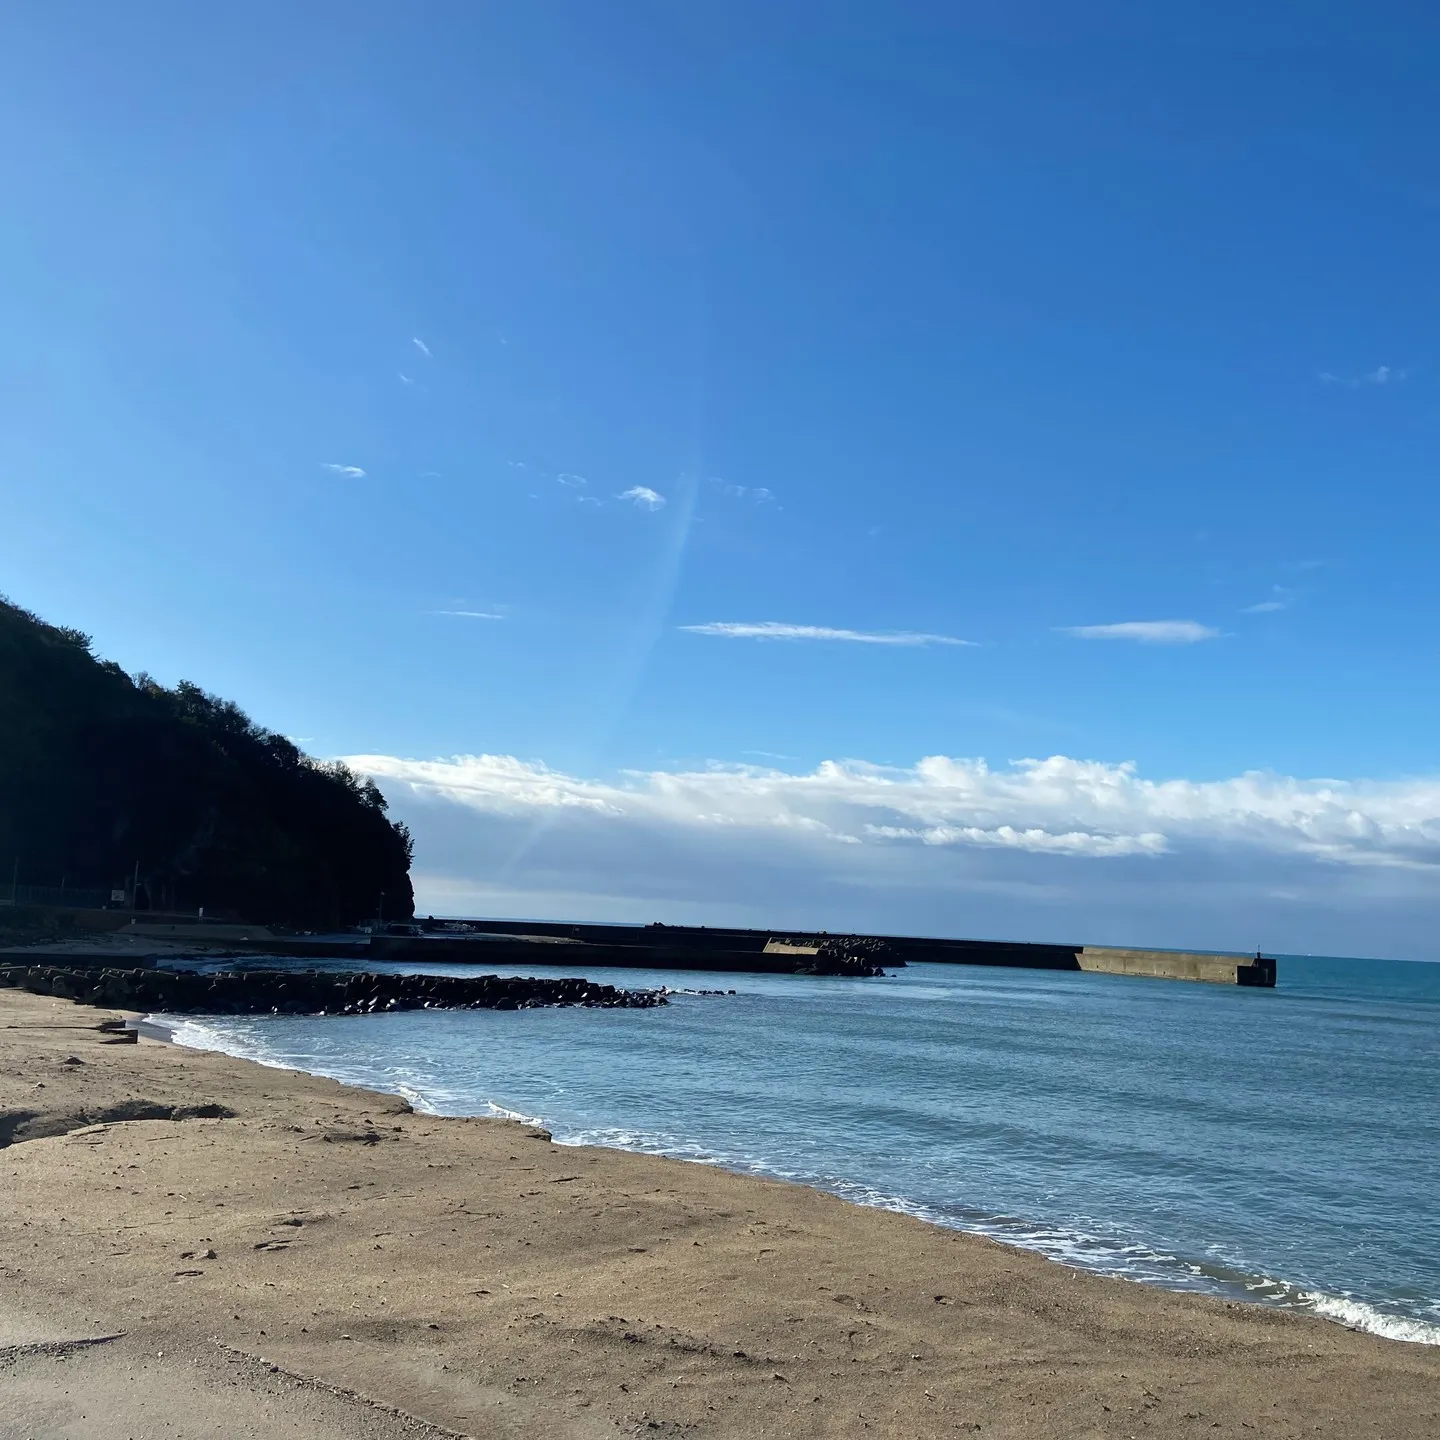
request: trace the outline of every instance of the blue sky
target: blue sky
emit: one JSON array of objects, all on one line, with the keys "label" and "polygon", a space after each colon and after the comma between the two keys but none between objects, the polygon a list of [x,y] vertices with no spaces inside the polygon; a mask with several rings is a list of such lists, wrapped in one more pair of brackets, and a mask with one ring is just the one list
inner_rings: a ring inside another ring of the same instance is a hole
[{"label": "blue sky", "polygon": [[[1432,954],[1440,857],[1435,456],[1440,397],[1433,181],[1440,21],[1421,5],[693,4],[57,4],[0,18],[0,188],[0,591],[58,621],[79,625],[126,667],[203,683],[324,755],[363,755],[417,831],[421,903],[436,908],[942,929],[951,932]],[[928,756],[988,763],[980,773],[917,769]],[[1015,771],[1011,762],[1059,756],[1075,768]]]}]

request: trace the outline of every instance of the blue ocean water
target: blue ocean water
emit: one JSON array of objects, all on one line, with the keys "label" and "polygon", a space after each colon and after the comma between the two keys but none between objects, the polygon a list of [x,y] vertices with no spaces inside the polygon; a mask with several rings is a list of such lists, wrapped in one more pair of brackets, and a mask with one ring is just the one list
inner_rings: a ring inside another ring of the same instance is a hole
[{"label": "blue ocean water", "polygon": [[359,1017],[173,1018],[176,1040],[402,1094],[419,1108],[445,1115],[508,1114],[543,1122],[561,1143],[610,1145],[783,1177],[1037,1250],[1067,1264],[1156,1284],[1296,1307],[1395,1338],[1440,1344],[1440,965],[1295,957],[1282,959],[1275,991],[1076,974],[920,964],[873,981],[591,969],[587,977],[631,987],[734,985],[733,996],[674,995],[669,1007],[632,1011],[576,1010],[417,1012]]}]

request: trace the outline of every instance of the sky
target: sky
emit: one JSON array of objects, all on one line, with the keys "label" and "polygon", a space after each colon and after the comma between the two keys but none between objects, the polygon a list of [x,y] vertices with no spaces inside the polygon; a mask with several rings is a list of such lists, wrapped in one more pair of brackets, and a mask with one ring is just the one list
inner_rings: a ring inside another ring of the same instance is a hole
[{"label": "sky", "polygon": [[312,3],[56,0],[0,14],[0,590],[135,671],[203,684],[322,757],[353,757],[413,828],[421,912],[715,923],[1440,958],[1440,673],[1436,661],[1440,302],[1440,14],[1421,4],[799,3],[795,0]]}]

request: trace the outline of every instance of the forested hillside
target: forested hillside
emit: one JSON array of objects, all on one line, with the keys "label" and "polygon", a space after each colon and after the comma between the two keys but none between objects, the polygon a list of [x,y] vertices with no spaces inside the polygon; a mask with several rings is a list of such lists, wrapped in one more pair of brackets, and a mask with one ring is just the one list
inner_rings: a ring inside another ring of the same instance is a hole
[{"label": "forested hillside", "polygon": [[142,903],[235,912],[247,919],[325,927],[374,917],[383,901],[386,918],[409,917],[413,907],[409,833],[387,817],[379,790],[341,765],[314,761],[286,738],[255,725],[238,707],[184,682],[172,690],[93,656],[87,635],[57,628],[0,598],[0,893],[17,859],[25,882],[112,888],[140,874]]}]

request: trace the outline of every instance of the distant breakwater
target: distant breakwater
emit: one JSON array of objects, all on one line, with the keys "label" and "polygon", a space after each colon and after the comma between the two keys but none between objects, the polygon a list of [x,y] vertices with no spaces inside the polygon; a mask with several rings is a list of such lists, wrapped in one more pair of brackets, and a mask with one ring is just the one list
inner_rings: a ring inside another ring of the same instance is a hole
[{"label": "distant breakwater", "polygon": [[735,943],[730,933],[681,928],[597,927],[598,940],[553,933],[561,927],[547,927],[545,935],[487,931],[482,928],[441,930],[431,925],[395,925],[391,934],[319,937],[279,934],[264,927],[165,920],[138,920],[112,929],[119,938],[220,948],[248,955],[345,960],[362,969],[372,961],[458,964],[690,969],[703,971],[793,974],[835,978],[871,978],[885,976],[887,966],[904,966],[904,959],[893,959],[886,944],[871,937],[825,935],[794,938],[768,932],[746,933]]},{"label": "distant breakwater", "polygon": [[548,1006],[580,1006],[596,1008],[647,1008],[668,1003],[662,991],[626,990],[577,978],[456,977],[362,972],[346,973],[254,969],[205,973],[170,969],[40,965],[0,965],[0,985],[92,1005],[183,1014],[229,1014],[352,1015],[423,1009],[518,1009]]},{"label": "distant breakwater", "polygon": [[634,928],[615,924],[476,920],[420,923],[423,939],[374,936],[371,953],[405,961],[444,956],[467,960],[486,953],[486,946],[529,946],[537,963],[575,963],[568,958],[547,960],[544,950],[575,946],[591,963],[859,977],[879,976],[912,962],[922,962],[1081,972],[1271,988],[1277,983],[1274,957],[1120,947],[878,935],[832,935],[827,933],[655,925]]},{"label": "distant breakwater", "polygon": [[[1277,984],[1277,964],[1272,956],[1083,945],[673,926],[478,920],[400,922],[375,930],[329,935],[295,934],[256,925],[179,916],[142,917],[101,911],[70,914],[74,929],[108,932],[129,949],[124,959],[142,964],[147,941],[153,958],[179,948],[301,961],[340,960],[361,973],[376,962],[560,968],[572,971],[603,967],[787,974],[856,979],[881,977],[916,962],[1080,972],[1267,988]],[[95,964],[95,957],[65,946],[46,953],[52,963]],[[23,947],[0,951],[0,964],[18,962]],[[22,932],[16,939],[42,940],[43,934]]]}]

